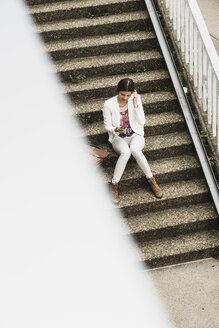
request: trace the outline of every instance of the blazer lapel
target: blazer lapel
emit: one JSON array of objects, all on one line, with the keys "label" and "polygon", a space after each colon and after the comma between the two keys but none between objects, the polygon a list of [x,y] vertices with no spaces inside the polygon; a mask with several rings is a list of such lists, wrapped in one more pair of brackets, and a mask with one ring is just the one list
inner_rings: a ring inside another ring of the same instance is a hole
[{"label": "blazer lapel", "polygon": [[117,96],[115,96],[115,106],[114,104],[116,118],[118,125],[116,126],[120,126],[120,110],[119,105],[117,100]]}]

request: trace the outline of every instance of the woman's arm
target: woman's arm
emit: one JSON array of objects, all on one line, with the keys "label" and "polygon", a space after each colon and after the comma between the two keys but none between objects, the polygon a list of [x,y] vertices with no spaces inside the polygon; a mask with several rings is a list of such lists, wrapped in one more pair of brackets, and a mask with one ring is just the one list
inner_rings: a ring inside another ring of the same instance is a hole
[{"label": "woman's arm", "polygon": [[140,95],[135,91],[133,95],[134,95],[133,101],[134,111],[136,118],[137,122],[142,125],[146,124],[145,123],[145,116],[142,103]]},{"label": "woman's arm", "polygon": [[105,101],[102,111],[103,111],[103,113],[104,125],[107,132],[111,132],[115,133],[115,129],[116,127],[112,125],[111,114],[110,108],[108,107],[107,106]]}]

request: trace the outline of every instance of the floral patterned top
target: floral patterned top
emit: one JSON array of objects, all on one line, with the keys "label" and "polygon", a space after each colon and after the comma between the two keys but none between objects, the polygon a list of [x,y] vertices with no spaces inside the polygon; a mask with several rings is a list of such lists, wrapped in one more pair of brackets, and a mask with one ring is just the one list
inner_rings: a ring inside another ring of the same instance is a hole
[{"label": "floral patterned top", "polygon": [[122,137],[122,138],[131,136],[134,132],[131,127],[130,124],[128,110],[128,105],[127,103],[124,107],[120,108],[120,126],[125,129],[126,129],[126,132],[124,133],[120,133],[119,136]]}]

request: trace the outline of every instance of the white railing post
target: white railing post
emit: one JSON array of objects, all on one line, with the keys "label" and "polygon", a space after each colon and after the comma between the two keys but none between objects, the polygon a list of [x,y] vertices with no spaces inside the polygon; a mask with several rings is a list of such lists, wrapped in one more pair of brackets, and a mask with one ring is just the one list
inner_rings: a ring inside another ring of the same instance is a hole
[{"label": "white railing post", "polygon": [[217,149],[219,152],[219,86],[217,92],[218,95],[217,100],[218,100],[217,113]]},{"label": "white railing post", "polygon": [[189,53],[189,15],[188,6],[189,5],[185,4],[185,60],[187,64],[189,61],[188,55]]},{"label": "white railing post", "polygon": [[178,42],[180,40],[181,32],[180,27],[181,27],[180,23],[181,21],[180,16],[181,18],[181,5],[180,1],[177,1],[177,38]]},{"label": "white railing post", "polygon": [[173,18],[173,0],[169,0],[169,17],[171,21]]},{"label": "white railing post", "polygon": [[176,29],[176,24],[177,12],[176,8],[177,10],[177,6],[176,1],[178,0],[173,0],[173,27],[175,31]]},{"label": "white railing post", "polygon": [[185,33],[184,30],[185,26],[184,28],[184,18],[185,20],[184,13],[184,0],[182,0],[181,3],[181,16],[180,20],[181,30],[181,51],[184,52],[184,37]]},{"label": "white railing post", "polygon": [[190,14],[190,42],[190,49],[189,53],[190,59],[189,57],[190,65],[190,75],[191,75],[193,76],[194,69],[193,71],[194,63],[194,47],[193,30],[193,18],[191,12]]},{"label": "white railing post", "polygon": [[207,110],[207,57],[205,49],[203,49],[203,111],[206,112]]},{"label": "white railing post", "polygon": [[212,117],[213,121],[212,124],[213,126],[212,130],[213,134],[213,137],[216,137],[216,123],[217,111],[216,113],[217,107],[217,83],[215,73],[213,76],[213,92],[212,96],[213,100],[213,113]]},{"label": "white railing post", "polygon": [[180,26],[181,42],[181,51],[184,52],[184,39],[185,35],[184,28],[184,18],[185,20],[184,14],[185,16],[184,11],[184,0],[183,0],[180,2],[181,8],[180,13],[181,11],[180,22]]},{"label": "white railing post", "polygon": [[210,62],[208,62],[208,124],[212,124],[212,70]]},{"label": "white railing post", "polygon": [[202,41],[200,37],[199,35],[198,40],[198,95],[200,100],[202,97],[202,88],[203,74],[203,70],[202,53]]},{"label": "white railing post", "polygon": [[198,37],[197,28],[195,24],[194,26],[194,44],[193,48],[194,56],[194,86],[197,87],[197,80],[198,64],[198,54],[197,56],[198,48]]}]

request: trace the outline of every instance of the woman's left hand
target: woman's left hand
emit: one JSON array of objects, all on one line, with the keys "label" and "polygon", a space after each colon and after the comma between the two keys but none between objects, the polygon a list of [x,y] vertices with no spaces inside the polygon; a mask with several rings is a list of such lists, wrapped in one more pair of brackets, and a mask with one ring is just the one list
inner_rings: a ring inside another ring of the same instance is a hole
[{"label": "woman's left hand", "polygon": [[135,89],[133,93],[134,99],[136,98],[137,100],[137,96],[138,94],[136,90]]}]

